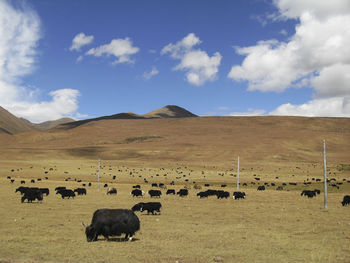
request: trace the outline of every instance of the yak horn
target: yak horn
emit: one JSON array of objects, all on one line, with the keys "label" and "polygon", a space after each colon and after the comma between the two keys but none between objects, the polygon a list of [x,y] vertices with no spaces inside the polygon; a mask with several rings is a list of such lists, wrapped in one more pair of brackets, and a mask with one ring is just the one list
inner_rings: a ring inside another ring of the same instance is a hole
[{"label": "yak horn", "polygon": [[85,222],[81,222],[82,226],[86,228],[87,226],[83,223]]}]

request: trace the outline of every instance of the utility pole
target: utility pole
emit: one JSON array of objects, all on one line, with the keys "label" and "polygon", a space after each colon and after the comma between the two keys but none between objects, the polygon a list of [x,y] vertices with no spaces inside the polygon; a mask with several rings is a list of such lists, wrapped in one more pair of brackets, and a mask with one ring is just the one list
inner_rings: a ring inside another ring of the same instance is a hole
[{"label": "utility pole", "polygon": [[327,173],[326,156],[326,143],[324,139],[323,142],[323,149],[324,165],[324,207],[326,211],[328,209],[327,200]]},{"label": "utility pole", "polygon": [[239,164],[240,160],[238,155],[237,168],[237,192],[239,192],[239,166],[240,162]]},{"label": "utility pole", "polygon": [[98,191],[100,191],[100,158],[98,161]]}]

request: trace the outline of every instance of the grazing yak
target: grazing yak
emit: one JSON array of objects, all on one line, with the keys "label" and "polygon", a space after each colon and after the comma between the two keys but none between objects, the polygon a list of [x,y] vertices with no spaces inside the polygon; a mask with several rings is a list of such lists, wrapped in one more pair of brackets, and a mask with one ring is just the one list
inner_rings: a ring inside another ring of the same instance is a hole
[{"label": "grazing yak", "polygon": [[198,192],[197,195],[198,196],[201,198],[208,198],[208,196],[209,196],[207,191],[201,191],[203,192]]},{"label": "grazing yak", "polygon": [[178,195],[181,197],[188,196],[188,189],[181,189],[177,192],[177,196]]},{"label": "grazing yak", "polygon": [[144,195],[144,191],[143,191],[139,189],[135,189],[131,191],[130,196],[131,194],[134,198],[135,196],[138,197],[142,197]]},{"label": "grazing yak", "polygon": [[125,209],[99,209],[94,212],[90,226],[86,226],[82,223],[85,228],[85,232],[86,236],[88,242],[97,241],[99,235],[102,235],[108,240],[110,236],[119,236],[125,233],[125,240],[131,241],[133,236],[140,228],[140,223],[139,219],[135,213],[131,210]]},{"label": "grazing yak", "polygon": [[109,195],[113,194],[117,194],[117,189],[113,187],[109,187],[107,190],[106,194],[108,195],[109,193]]},{"label": "grazing yak", "polygon": [[260,191],[264,191],[265,190],[265,186],[258,186],[257,190]]},{"label": "grazing yak", "polygon": [[350,196],[349,195],[345,195],[342,202],[342,206],[349,205],[350,205]]},{"label": "grazing yak", "polygon": [[230,193],[226,191],[219,190],[218,192],[217,190],[217,195],[216,193],[218,199],[222,199],[225,198],[227,199],[230,195]]},{"label": "grazing yak", "polygon": [[237,191],[233,193],[233,199],[245,199],[246,197],[246,196],[245,192],[241,192]]},{"label": "grazing yak", "polygon": [[56,193],[56,194],[60,194],[63,200],[66,197],[70,198],[70,197],[74,198],[76,196],[73,190],[69,189],[60,189],[62,190],[58,190]]},{"label": "grazing yak", "polygon": [[48,196],[50,192],[48,188],[39,188],[39,191],[41,191],[41,193],[46,195],[47,196]]},{"label": "grazing yak", "polygon": [[21,186],[22,187],[18,187],[15,191],[15,194],[17,192],[21,192],[19,193],[23,194],[26,192],[24,191],[28,191],[26,190],[30,188],[29,187],[25,187]]},{"label": "grazing yak", "polygon": [[150,196],[151,197],[156,197],[160,198],[160,197],[162,194],[163,193],[159,190],[149,190],[148,193]]},{"label": "grazing yak", "polygon": [[171,194],[175,195],[176,194],[175,189],[168,189],[166,193],[166,195],[170,195]]},{"label": "grazing yak", "polygon": [[162,206],[160,202],[150,202],[144,203],[142,202],[137,204],[132,207],[132,211],[141,211],[139,212],[147,211],[147,214],[152,213],[153,216],[155,211],[159,213],[160,215]]},{"label": "grazing yak", "polygon": [[301,194],[301,196],[307,196],[308,198],[312,198],[316,196],[316,192],[311,190],[303,190]]},{"label": "grazing yak", "polygon": [[39,189],[35,188],[30,188],[26,189],[21,199],[22,204],[26,199],[28,203],[31,202],[35,201],[36,198],[38,201],[42,201],[43,199],[43,195],[41,191]]},{"label": "grazing yak", "polygon": [[77,188],[73,190],[75,191],[74,192],[78,194],[79,195],[86,195],[87,193],[86,189],[84,188]]}]

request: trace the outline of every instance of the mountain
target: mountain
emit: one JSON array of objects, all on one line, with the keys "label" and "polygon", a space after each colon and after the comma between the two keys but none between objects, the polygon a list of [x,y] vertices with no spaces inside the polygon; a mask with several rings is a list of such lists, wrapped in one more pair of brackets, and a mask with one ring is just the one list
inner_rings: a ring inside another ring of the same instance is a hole
[{"label": "mountain", "polygon": [[[127,113],[113,117],[124,117],[128,119],[101,120],[92,122],[72,129],[52,129],[48,131],[21,133],[14,136],[0,136],[0,160],[21,158],[21,160],[38,158],[79,158],[112,160],[136,162],[145,165],[163,165],[168,162],[175,166],[179,163],[212,166],[220,166],[230,170],[234,160],[239,155],[249,177],[255,174],[269,174],[265,171],[248,171],[249,167],[270,166],[277,170],[288,163],[294,168],[302,163],[314,164],[322,162],[323,140],[327,142],[327,162],[333,167],[339,164],[349,165],[350,131],[350,118],[318,118],[296,117],[267,116],[255,117],[214,117],[129,119],[136,116]],[[306,171],[296,169],[287,176],[297,175]],[[318,166],[315,172],[323,173],[322,167]],[[71,125],[76,122],[63,125]]]},{"label": "mountain", "polygon": [[198,116],[181,107],[174,105],[168,105],[164,107],[156,110],[155,110],[144,115],[143,116],[147,118],[181,118],[194,117],[198,117]]},{"label": "mountain", "polygon": [[21,132],[32,131],[36,130],[35,127],[26,121],[15,116],[0,106],[0,133],[13,134],[19,133]]},{"label": "mountain", "polygon": [[33,125],[39,129],[42,130],[48,130],[57,126],[61,124],[69,123],[74,122],[75,122],[75,120],[70,118],[63,118],[56,120],[52,121],[48,121],[37,124],[31,124]]},{"label": "mountain", "polygon": [[77,121],[62,124],[56,127],[59,129],[70,129],[75,128],[82,125],[86,124],[90,122],[106,120],[121,119],[144,119],[144,117],[143,116],[132,113],[120,113],[112,115],[111,115],[88,119]]},{"label": "mountain", "polygon": [[120,113],[112,115],[104,116],[96,118],[88,119],[77,121],[61,124],[56,128],[63,129],[70,129],[95,121],[109,120],[122,119],[144,119],[167,118],[179,118],[198,117],[194,114],[181,107],[173,105],[168,105],[166,106],[143,115],[139,115],[131,112],[125,113]]}]

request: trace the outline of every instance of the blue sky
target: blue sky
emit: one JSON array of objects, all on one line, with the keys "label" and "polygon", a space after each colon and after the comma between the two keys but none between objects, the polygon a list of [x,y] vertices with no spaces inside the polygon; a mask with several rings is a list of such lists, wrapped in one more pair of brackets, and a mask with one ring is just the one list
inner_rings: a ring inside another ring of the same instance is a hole
[{"label": "blue sky", "polygon": [[[51,1],[12,1],[0,0],[0,36],[5,38],[0,45],[0,96],[0,105],[16,115],[37,122],[68,116],[78,119],[132,111],[140,115],[169,104],[181,106],[198,115],[288,115],[311,116],[350,116],[350,75],[350,55],[347,51],[350,41],[349,29],[343,24],[350,21],[350,4],[345,0],[335,0],[330,7],[324,1],[306,0],[293,0],[179,1],[73,1],[69,0]],[[24,61],[20,66],[13,61]]]}]

